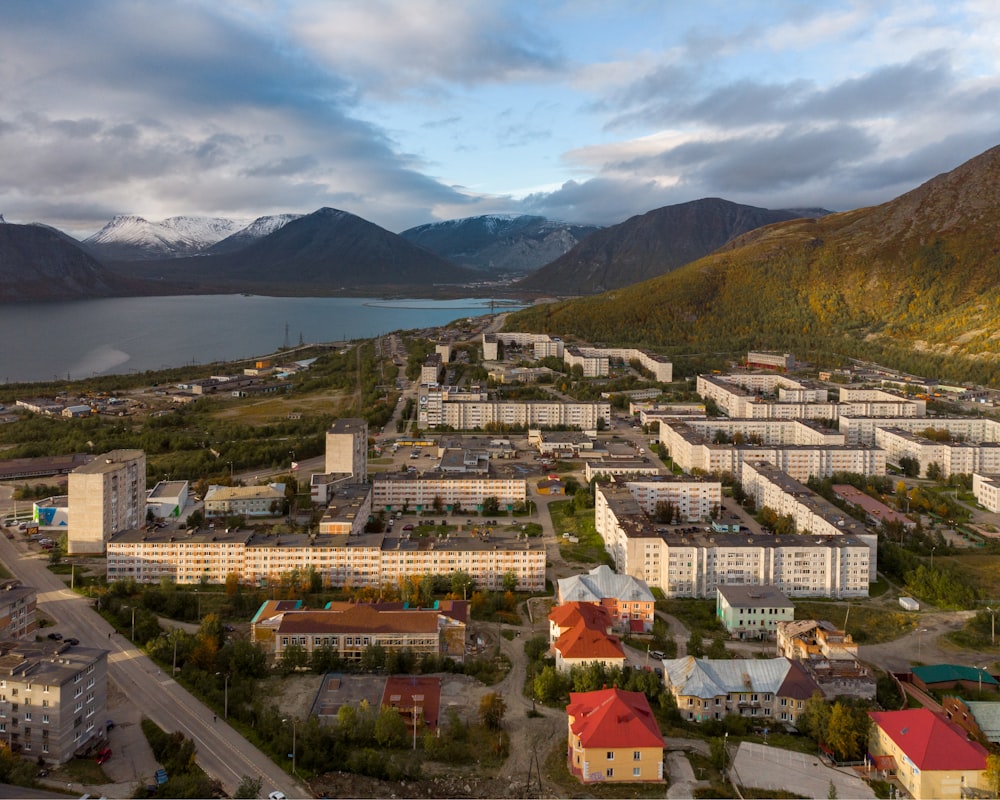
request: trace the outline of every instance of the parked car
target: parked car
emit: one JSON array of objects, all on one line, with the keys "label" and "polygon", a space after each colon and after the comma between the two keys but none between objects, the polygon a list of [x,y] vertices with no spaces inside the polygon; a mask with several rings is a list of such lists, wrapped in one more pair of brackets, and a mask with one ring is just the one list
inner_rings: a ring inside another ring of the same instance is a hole
[{"label": "parked car", "polygon": [[111,757],[112,753],[111,748],[107,747],[100,750],[97,755],[95,759],[97,764],[102,765]]},{"label": "parked car", "polygon": [[411,531],[415,528],[413,524],[407,524],[402,527],[403,532],[404,531]]},{"label": "parked car", "polygon": [[76,646],[80,644],[80,640],[74,637],[71,637],[64,640],[64,642],[72,646]]},{"label": "parked car", "polygon": [[57,632],[53,632],[48,634],[47,638],[51,640],[57,641],[61,641],[63,639],[63,635]]},{"label": "parked car", "polygon": [[282,792],[277,790],[270,792],[268,796],[269,800],[286,800],[286,795]]}]

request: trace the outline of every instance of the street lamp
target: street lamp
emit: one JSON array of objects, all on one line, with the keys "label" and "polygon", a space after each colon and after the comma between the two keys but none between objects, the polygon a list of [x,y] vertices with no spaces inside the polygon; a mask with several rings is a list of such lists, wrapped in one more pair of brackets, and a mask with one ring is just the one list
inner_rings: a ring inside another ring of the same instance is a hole
[{"label": "street lamp", "polygon": [[296,774],[296,718],[292,717],[290,720],[287,718],[282,719],[283,724],[291,721],[293,730],[292,751],[291,755],[292,761],[292,775]]},{"label": "street lamp", "polygon": [[995,612],[990,606],[985,609],[990,613],[991,617],[991,645],[995,646]]},{"label": "street lamp", "polygon": [[936,546],[932,546],[931,550],[930,559],[930,565],[932,569],[933,567],[934,551],[936,550]]},{"label": "street lamp", "polygon": [[123,608],[131,608],[131,639],[134,643],[135,637],[135,606],[123,606]]},{"label": "street lamp", "polygon": [[983,666],[978,666],[977,664],[976,668],[978,673],[978,682],[979,686],[978,686],[980,697],[981,699],[982,687],[982,672],[984,668]]},{"label": "street lamp", "polygon": [[234,464],[232,461],[228,461],[227,463],[230,468],[231,484],[234,483]]},{"label": "street lamp", "polygon": [[[224,673],[224,719],[228,719],[228,682],[230,677],[230,673]],[[221,673],[217,672],[215,676],[220,676]]]},{"label": "street lamp", "polygon": [[922,638],[923,633],[927,632],[927,628],[923,628],[918,630],[918,662],[921,658]]}]

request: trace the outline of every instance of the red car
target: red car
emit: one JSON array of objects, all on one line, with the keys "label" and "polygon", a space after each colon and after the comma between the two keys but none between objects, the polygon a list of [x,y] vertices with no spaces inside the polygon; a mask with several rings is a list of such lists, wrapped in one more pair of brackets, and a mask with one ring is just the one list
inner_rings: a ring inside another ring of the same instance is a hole
[{"label": "red car", "polygon": [[95,759],[96,763],[100,765],[104,764],[111,756],[112,752],[111,748],[107,747],[99,751]]}]

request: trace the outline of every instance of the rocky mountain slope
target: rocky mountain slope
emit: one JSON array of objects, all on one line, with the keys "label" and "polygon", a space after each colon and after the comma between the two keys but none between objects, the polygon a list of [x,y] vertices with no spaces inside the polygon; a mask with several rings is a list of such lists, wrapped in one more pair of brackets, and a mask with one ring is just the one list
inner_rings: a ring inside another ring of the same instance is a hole
[{"label": "rocky mountain slope", "polygon": [[555,222],[539,216],[525,215],[483,215],[423,225],[403,231],[400,235],[405,239],[435,253],[457,265],[495,274],[524,274],[535,270],[561,256],[599,228],[594,226]]},{"label": "rocky mountain slope", "polygon": [[828,359],[855,356],[878,358],[910,371],[964,376],[966,380],[1000,383],[1000,196],[1000,147],[995,148],[891,201],[874,207],[769,225],[738,237],[719,251],[661,277],[594,297],[531,309],[509,318],[508,326],[578,335],[595,341],[641,343],[675,353],[739,352],[750,347],[788,348],[801,355],[825,353]]},{"label": "rocky mountain slope", "polygon": [[113,274],[80,247],[63,234],[41,225],[22,225],[6,223],[0,225],[0,303],[42,300],[53,300],[119,296],[132,293],[135,287],[128,281]]},{"label": "rocky mountain slope", "polygon": [[[640,282],[668,272],[716,250],[736,236],[759,227],[801,216],[796,211],[776,211],[738,204],[717,198],[707,198],[654,210],[594,233],[565,254],[518,283],[520,288],[556,294],[592,294]],[[816,209],[817,216],[828,212]]]},{"label": "rocky mountain slope", "polygon": [[83,246],[98,259],[122,261],[170,258],[195,254],[246,227],[246,220],[184,216],[171,217],[160,222],[153,222],[136,215],[117,215],[99,231],[83,241]]}]

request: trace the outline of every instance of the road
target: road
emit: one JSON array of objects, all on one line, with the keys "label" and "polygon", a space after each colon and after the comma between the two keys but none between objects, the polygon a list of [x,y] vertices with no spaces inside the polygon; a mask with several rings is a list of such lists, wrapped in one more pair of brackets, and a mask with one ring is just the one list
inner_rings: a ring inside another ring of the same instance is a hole
[{"label": "road", "polygon": [[114,629],[91,608],[90,601],[70,590],[61,578],[47,570],[47,560],[34,556],[23,556],[13,542],[0,536],[0,559],[11,573],[27,585],[37,587],[39,611],[57,621],[61,630],[70,632],[85,646],[108,649],[108,678],[140,706],[143,714],[168,732],[180,731],[196,744],[198,764],[231,795],[244,776],[262,777],[264,793],[277,789],[292,798],[309,796],[308,792],[260,751],[224,722],[214,721],[213,712],[171,678],[161,673],[157,665],[123,637],[109,635]]}]

